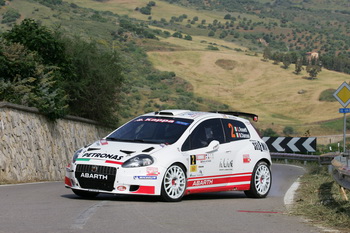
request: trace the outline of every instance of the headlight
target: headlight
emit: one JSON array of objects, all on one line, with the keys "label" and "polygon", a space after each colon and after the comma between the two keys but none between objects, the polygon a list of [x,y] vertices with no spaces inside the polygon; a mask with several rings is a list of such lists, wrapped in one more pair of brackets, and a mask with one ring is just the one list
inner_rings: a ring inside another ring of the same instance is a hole
[{"label": "headlight", "polygon": [[75,163],[79,155],[82,151],[84,149],[80,149],[74,153],[73,159],[73,163]]},{"label": "headlight", "polygon": [[144,154],[140,154],[130,159],[123,163],[122,167],[125,168],[140,167],[144,166],[148,166],[154,163],[154,159],[149,155]]}]

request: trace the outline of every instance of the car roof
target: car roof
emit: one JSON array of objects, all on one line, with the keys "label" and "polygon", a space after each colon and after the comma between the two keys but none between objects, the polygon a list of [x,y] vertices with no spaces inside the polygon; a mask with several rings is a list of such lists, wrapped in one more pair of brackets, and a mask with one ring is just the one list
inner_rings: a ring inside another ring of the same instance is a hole
[{"label": "car roof", "polygon": [[143,116],[153,116],[172,117],[176,117],[197,120],[203,118],[209,118],[214,117],[223,118],[238,119],[236,120],[246,121],[246,119],[244,119],[237,116],[244,116],[252,118],[255,121],[257,121],[258,117],[257,115],[249,113],[227,111],[223,112],[206,112],[196,111],[184,110],[174,109],[170,109],[168,110],[163,110],[146,114]]}]

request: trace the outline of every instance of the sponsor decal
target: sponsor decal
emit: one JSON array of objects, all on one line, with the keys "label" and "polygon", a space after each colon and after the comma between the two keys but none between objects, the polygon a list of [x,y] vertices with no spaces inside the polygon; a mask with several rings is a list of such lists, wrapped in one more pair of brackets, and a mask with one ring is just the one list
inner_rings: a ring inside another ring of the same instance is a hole
[{"label": "sponsor decal", "polygon": [[135,176],[133,177],[136,181],[136,179],[141,180],[156,180],[159,178],[156,176]]},{"label": "sponsor decal", "polygon": [[244,127],[240,127],[234,126],[230,123],[227,124],[229,125],[227,125],[231,132],[231,137],[234,138],[250,138],[250,135],[248,129]]},{"label": "sponsor decal", "polygon": [[196,165],[198,160],[198,163],[204,163],[211,162],[212,157],[213,159],[213,154],[200,154],[196,155],[192,155],[190,156],[191,162],[190,160],[190,165]]},{"label": "sponsor decal", "polygon": [[80,177],[92,179],[108,180],[108,176],[107,175],[99,174],[83,173],[81,173]]},{"label": "sponsor decal", "polygon": [[250,163],[251,162],[250,155],[248,154],[244,154],[243,157],[243,163]]},{"label": "sponsor decal", "polygon": [[252,145],[253,145],[255,150],[260,150],[261,152],[263,151],[267,151],[269,150],[267,146],[264,142],[257,141],[255,140],[251,140]]},{"label": "sponsor decal", "polygon": [[196,155],[196,160],[206,160],[206,154],[198,154],[200,155]]},{"label": "sponsor decal", "polygon": [[110,160],[106,160],[105,163],[109,163],[114,164],[121,165],[124,163],[122,162],[114,161]]},{"label": "sponsor decal", "polygon": [[146,122],[150,122],[165,123],[173,123],[176,121],[169,119],[165,119],[151,118],[147,118],[143,120]]},{"label": "sponsor decal", "polygon": [[119,191],[125,191],[127,188],[124,186],[118,186],[117,189]]},{"label": "sponsor decal", "polygon": [[234,127],[235,131],[239,133],[248,133],[248,132],[247,128],[238,127]]},{"label": "sponsor decal", "polygon": [[233,167],[233,160],[231,159],[223,158],[225,159],[220,159],[220,161],[219,166],[220,170],[231,170]]},{"label": "sponsor decal", "polygon": [[194,181],[192,186],[199,186],[208,185],[212,185],[214,183],[213,179],[207,179],[205,180],[198,180]]},{"label": "sponsor decal", "polygon": [[190,172],[197,172],[197,165],[191,165],[190,168]]},{"label": "sponsor decal", "polygon": [[230,174],[211,176],[198,177],[190,176],[188,179],[188,185],[187,189],[194,193],[198,191],[204,192],[206,190],[210,191],[239,190],[248,190],[250,186],[251,177],[252,173],[250,172],[248,173],[244,173]]},{"label": "sponsor decal", "polygon": [[191,165],[195,165],[196,163],[196,155],[191,155],[190,158],[190,163]]},{"label": "sponsor decal", "polygon": [[122,156],[117,155],[113,154],[101,153],[86,153],[81,156],[84,158],[100,158],[107,159],[120,160],[124,157]]},{"label": "sponsor decal", "polygon": [[202,163],[206,163],[211,162],[214,157],[214,154],[213,153],[209,153],[209,154],[202,155],[198,155],[202,158],[204,158],[200,156],[205,156],[205,159],[204,160],[200,159],[199,162]]},{"label": "sponsor decal", "polygon": [[188,126],[190,123],[180,121],[176,121],[175,124],[184,125],[184,126]]},{"label": "sponsor decal", "polygon": [[161,173],[159,171],[158,173],[158,168],[156,167],[148,167],[146,168],[147,176],[157,176]]},{"label": "sponsor decal", "polygon": [[90,161],[90,159],[83,158],[80,158],[76,159],[76,161]]}]

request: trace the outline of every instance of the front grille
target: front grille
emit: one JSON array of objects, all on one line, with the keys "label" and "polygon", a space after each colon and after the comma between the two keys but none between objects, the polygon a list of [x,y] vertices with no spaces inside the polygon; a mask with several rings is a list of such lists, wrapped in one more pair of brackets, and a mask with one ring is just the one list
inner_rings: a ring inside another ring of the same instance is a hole
[{"label": "front grille", "polygon": [[114,188],[114,182],[116,177],[117,169],[114,167],[103,166],[91,165],[86,165],[78,164],[76,168],[75,175],[81,187],[87,189],[94,189],[99,190],[112,191]]}]

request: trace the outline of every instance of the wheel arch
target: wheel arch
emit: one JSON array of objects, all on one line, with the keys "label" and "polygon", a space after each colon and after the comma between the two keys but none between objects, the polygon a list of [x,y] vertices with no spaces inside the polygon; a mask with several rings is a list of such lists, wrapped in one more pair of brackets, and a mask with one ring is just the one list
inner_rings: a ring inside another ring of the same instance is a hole
[{"label": "wheel arch", "polygon": [[178,162],[174,162],[167,167],[169,167],[174,165],[178,165],[182,167],[184,170],[187,177],[188,168],[187,167],[183,162],[177,161]]},{"label": "wheel arch", "polygon": [[266,158],[261,158],[263,159],[258,160],[255,165],[259,163],[260,162],[266,162],[267,164],[270,168],[271,169],[272,162]]}]

